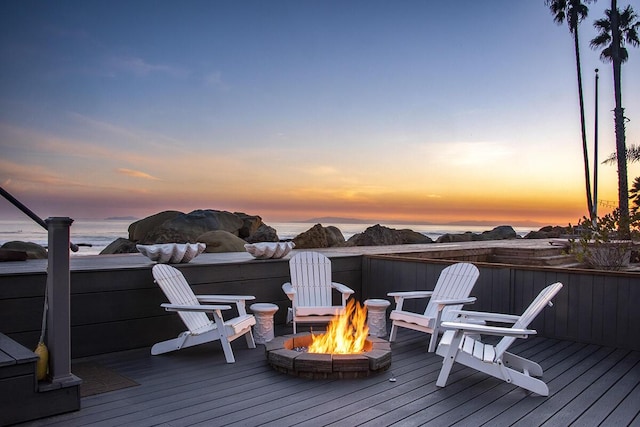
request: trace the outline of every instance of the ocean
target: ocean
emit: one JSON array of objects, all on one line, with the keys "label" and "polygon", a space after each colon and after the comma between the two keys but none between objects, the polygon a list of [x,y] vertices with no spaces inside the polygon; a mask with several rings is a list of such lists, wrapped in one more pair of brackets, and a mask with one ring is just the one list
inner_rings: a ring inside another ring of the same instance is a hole
[{"label": "ocean", "polygon": [[[95,220],[78,219],[74,221],[70,229],[71,241],[80,246],[78,252],[71,252],[71,256],[97,255],[108,245],[119,237],[128,238],[128,226],[135,221],[115,219]],[[30,219],[26,218],[25,220],[0,220],[0,245],[10,241],[20,241],[33,242],[45,246],[48,242],[47,231]],[[461,225],[407,224],[379,223],[384,226],[396,229],[410,229],[423,234],[435,240],[440,236],[447,233],[463,233],[468,231],[478,233],[489,230],[495,227],[487,225]],[[292,239],[301,233],[313,227],[316,223],[310,222],[264,222],[276,230],[281,240]],[[376,224],[348,223],[323,223],[322,226],[334,226],[341,230],[346,240],[355,234],[362,232],[367,228]],[[539,229],[531,227],[513,227],[518,235],[524,236],[531,231]]]}]

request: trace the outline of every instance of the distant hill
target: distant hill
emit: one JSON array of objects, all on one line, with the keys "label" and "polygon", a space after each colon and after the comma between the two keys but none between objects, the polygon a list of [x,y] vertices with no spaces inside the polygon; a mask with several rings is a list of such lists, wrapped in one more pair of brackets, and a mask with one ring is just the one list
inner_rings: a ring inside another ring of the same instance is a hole
[{"label": "distant hill", "polygon": [[320,217],[316,218],[311,218],[306,220],[296,221],[291,222],[306,223],[329,223],[352,224],[383,224],[387,223],[398,224],[417,224],[430,225],[435,223],[420,221],[407,221],[393,220],[359,219],[355,218],[333,217]]},{"label": "distant hill", "polygon": [[530,220],[510,221],[475,220],[468,220],[439,223],[424,221],[381,220],[371,219],[364,219],[337,217],[319,217],[296,221],[290,221],[297,223],[319,223],[356,224],[397,224],[420,225],[448,225],[489,226],[494,227],[498,225],[505,225],[525,227],[541,227],[552,224],[542,223]]}]

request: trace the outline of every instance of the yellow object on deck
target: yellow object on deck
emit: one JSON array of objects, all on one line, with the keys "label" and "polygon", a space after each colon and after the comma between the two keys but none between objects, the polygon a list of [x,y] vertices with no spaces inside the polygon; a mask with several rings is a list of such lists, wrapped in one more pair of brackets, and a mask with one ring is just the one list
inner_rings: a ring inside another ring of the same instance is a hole
[{"label": "yellow object on deck", "polygon": [[43,342],[39,342],[34,352],[39,358],[36,366],[37,368],[36,372],[38,381],[43,380],[46,378],[48,371],[48,363],[49,355],[48,350],[46,346]]}]

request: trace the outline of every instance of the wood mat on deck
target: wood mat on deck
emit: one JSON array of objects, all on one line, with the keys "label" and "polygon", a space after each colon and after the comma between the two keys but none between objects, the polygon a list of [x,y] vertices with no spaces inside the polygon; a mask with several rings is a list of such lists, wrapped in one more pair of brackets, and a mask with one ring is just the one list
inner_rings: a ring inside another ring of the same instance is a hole
[{"label": "wood mat on deck", "polygon": [[114,371],[95,362],[81,362],[72,364],[72,373],[83,380],[80,389],[81,398],[102,393],[139,385],[138,383],[128,378],[121,375]]}]

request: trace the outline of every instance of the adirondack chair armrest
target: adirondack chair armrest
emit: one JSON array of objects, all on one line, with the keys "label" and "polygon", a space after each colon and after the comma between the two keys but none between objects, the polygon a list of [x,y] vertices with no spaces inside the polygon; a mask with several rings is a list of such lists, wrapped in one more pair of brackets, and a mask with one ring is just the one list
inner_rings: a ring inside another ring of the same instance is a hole
[{"label": "adirondack chair armrest", "polygon": [[205,303],[214,302],[219,303],[230,302],[237,303],[235,302],[253,300],[256,298],[254,296],[244,295],[195,295],[199,302],[207,302]]},{"label": "adirondack chair armrest", "polygon": [[246,315],[246,307],[245,302],[249,300],[253,300],[256,298],[254,296],[246,295],[195,295],[199,302],[206,303],[234,303],[238,311],[239,315]]},{"label": "adirondack chair armrest", "polygon": [[353,294],[355,291],[343,284],[336,282],[332,282],[331,284],[332,288],[343,294]]},{"label": "adirondack chair armrest", "polygon": [[459,315],[463,319],[470,319],[488,321],[499,322],[504,323],[508,323],[512,324],[519,320],[520,316],[507,314],[474,311],[464,310],[452,310],[451,313]]},{"label": "adirondack chair armrest", "polygon": [[287,282],[282,285],[282,288],[285,293],[291,301],[293,301],[296,293],[296,291],[293,287],[293,285],[289,282]]},{"label": "adirondack chair armrest", "polygon": [[432,302],[438,304],[438,310],[440,311],[444,309],[446,305],[472,304],[478,299],[474,297],[467,297],[469,298],[450,299],[436,300],[432,300]]},{"label": "adirondack chair armrest", "polygon": [[403,304],[405,299],[429,298],[433,295],[433,291],[427,291],[420,290],[416,291],[407,291],[391,292],[386,295],[393,297],[395,301],[396,305],[395,310],[399,311],[403,311]]},{"label": "adirondack chair armrest", "polygon": [[228,310],[232,307],[228,305],[201,305],[191,306],[175,304],[164,303],[160,305],[167,311],[176,311],[199,312],[213,312],[219,310]]},{"label": "adirondack chair armrest", "polygon": [[388,296],[393,297],[397,300],[398,298],[407,299],[424,298],[428,298],[433,295],[433,291],[422,291],[411,291],[391,292],[387,293]]},{"label": "adirondack chair armrest", "polygon": [[466,333],[486,335],[507,336],[519,338],[526,338],[530,335],[535,335],[538,331],[525,329],[500,327],[496,326],[488,326],[479,324],[475,324],[454,322],[444,322],[440,325],[442,329],[447,329],[458,330]]}]

